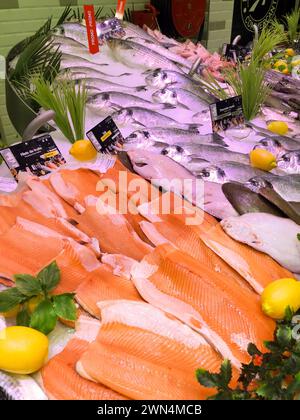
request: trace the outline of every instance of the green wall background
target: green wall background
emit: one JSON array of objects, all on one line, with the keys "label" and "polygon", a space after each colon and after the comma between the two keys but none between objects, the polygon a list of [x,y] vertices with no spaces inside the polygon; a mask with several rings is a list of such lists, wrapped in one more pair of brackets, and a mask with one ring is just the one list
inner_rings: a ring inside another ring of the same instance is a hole
[{"label": "green wall background", "polygon": [[[83,0],[0,0],[0,55],[6,56],[11,48],[26,37],[32,35],[45,21],[48,17],[53,16],[54,20],[60,16],[65,6],[69,4],[76,6],[87,4],[93,4],[96,6],[104,6],[103,14],[110,12],[110,8],[115,8],[118,0],[91,0],[87,1]],[[7,114],[5,102],[5,84],[3,79],[0,79],[0,132],[1,140],[10,143],[20,140],[20,139],[13,127]],[[127,2],[129,8],[139,9],[143,8],[147,0],[135,0]]]}]

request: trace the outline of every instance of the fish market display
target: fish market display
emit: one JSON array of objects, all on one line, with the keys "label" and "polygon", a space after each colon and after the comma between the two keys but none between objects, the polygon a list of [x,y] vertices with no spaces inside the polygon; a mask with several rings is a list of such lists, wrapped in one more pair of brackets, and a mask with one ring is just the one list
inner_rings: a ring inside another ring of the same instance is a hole
[{"label": "fish market display", "polygon": [[289,270],[296,273],[300,273],[300,258],[299,260],[300,250],[299,241],[296,236],[299,232],[299,226],[294,222],[288,219],[280,218],[269,214],[261,213],[250,213],[234,218],[225,219],[221,223],[226,233],[227,233],[236,240],[247,244],[258,250],[266,253],[271,256],[283,266]]}]

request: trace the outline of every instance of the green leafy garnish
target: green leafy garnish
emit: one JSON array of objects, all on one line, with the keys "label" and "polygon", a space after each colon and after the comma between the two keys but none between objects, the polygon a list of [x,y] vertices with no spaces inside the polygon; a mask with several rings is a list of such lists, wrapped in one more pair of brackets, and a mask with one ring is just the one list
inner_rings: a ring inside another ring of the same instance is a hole
[{"label": "green leafy garnish", "polygon": [[[26,274],[18,274],[14,276],[16,287],[11,288],[4,291],[0,292],[0,312],[7,312],[19,305],[21,306],[16,318],[17,325],[24,326],[29,326],[45,334],[49,334],[54,329],[59,318],[68,321],[76,321],[76,307],[74,301],[74,294],[68,293],[51,296],[50,294],[59,283],[60,279],[60,271],[55,261],[53,262],[40,271],[36,277]],[[34,297],[39,297],[40,301],[31,315],[28,307],[29,301]]]},{"label": "green leafy garnish", "polygon": [[264,344],[268,352],[263,353],[252,343],[248,345],[248,353],[251,358],[250,363],[242,365],[237,387],[231,387],[232,373],[230,361],[224,360],[221,366],[219,373],[211,373],[203,369],[197,369],[196,374],[198,382],[203,386],[211,388],[216,388],[216,394],[208,399],[247,400],[296,400],[300,399],[300,341],[295,338],[296,334],[294,328],[298,326],[293,321],[295,314],[287,307],[285,320],[277,322],[277,326],[274,335],[273,341],[267,341]]}]

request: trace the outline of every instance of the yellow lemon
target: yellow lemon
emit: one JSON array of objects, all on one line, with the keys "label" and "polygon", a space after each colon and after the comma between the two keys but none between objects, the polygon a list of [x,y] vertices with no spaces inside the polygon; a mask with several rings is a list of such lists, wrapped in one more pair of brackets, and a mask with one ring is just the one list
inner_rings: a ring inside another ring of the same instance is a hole
[{"label": "yellow lemon", "polygon": [[259,169],[266,171],[269,171],[275,168],[276,168],[277,164],[276,161],[276,157],[270,152],[266,150],[262,149],[255,149],[250,152],[250,161],[252,166]]},{"label": "yellow lemon", "polygon": [[288,126],[286,122],[280,121],[273,121],[267,125],[268,130],[269,130],[274,133],[280,135],[285,135],[288,131]]},{"label": "yellow lemon", "polygon": [[274,63],[274,68],[278,68],[282,66],[286,67],[287,66],[287,62],[284,60],[279,60]]},{"label": "yellow lemon", "polygon": [[31,328],[19,326],[12,326],[0,331],[0,369],[9,372],[20,374],[30,374],[39,370],[45,362],[48,354],[48,338],[40,332]]},{"label": "yellow lemon", "polygon": [[31,314],[33,313],[36,308],[43,299],[43,297],[41,296],[36,296],[32,298],[28,301],[28,309]]},{"label": "yellow lemon", "polygon": [[95,158],[97,154],[97,151],[89,140],[77,140],[72,146],[69,152],[74,158],[80,161],[87,161],[91,160]]},{"label": "yellow lemon", "polygon": [[0,315],[4,316],[5,318],[16,317],[20,309],[20,305],[17,305],[17,306],[6,312],[0,313]]},{"label": "yellow lemon", "polygon": [[294,56],[295,54],[295,53],[294,49],[290,48],[289,48],[285,50],[286,55],[290,57]]},{"label": "yellow lemon", "polygon": [[293,67],[300,65],[300,59],[298,60],[292,61],[291,66],[292,64],[292,68]]},{"label": "yellow lemon", "polygon": [[300,307],[300,284],[297,280],[290,278],[283,278],[275,281],[269,284],[264,290],[261,297],[262,309],[265,314],[272,318],[277,319],[284,319],[285,311],[288,306],[294,311],[297,311]]}]

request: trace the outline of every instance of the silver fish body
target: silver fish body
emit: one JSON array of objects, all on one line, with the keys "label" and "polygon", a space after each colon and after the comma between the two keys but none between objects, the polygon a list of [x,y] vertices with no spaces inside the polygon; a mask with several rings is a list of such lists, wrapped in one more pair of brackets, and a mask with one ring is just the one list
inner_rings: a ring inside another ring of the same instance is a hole
[{"label": "silver fish body", "polygon": [[180,66],[183,66],[183,68],[187,73],[190,69],[192,64],[189,60],[185,59],[169,50],[165,48],[160,44],[154,41],[147,39],[139,37],[129,37],[131,38],[127,38],[127,40],[131,41],[144,46],[144,47],[148,48],[161,55]]},{"label": "silver fish body", "polygon": [[31,376],[27,375],[7,374],[0,370],[0,399],[15,400],[47,400],[48,398],[39,386]]},{"label": "silver fish body", "polygon": [[64,36],[57,35],[53,33],[51,37],[51,42],[52,40],[53,45],[57,45],[63,48],[65,46],[67,46],[75,50],[84,52],[88,52],[88,50],[87,46],[75,40],[75,39]]},{"label": "silver fish body", "polygon": [[92,57],[89,58],[89,56],[82,57],[67,53],[63,53],[62,55],[60,69],[69,69],[74,67],[78,67],[91,69],[92,68],[95,70],[99,69],[101,71],[102,68],[108,66],[106,63],[98,63],[93,61]]},{"label": "silver fish body", "polygon": [[91,68],[85,67],[71,67],[63,70],[59,73],[56,79],[61,80],[72,80],[90,78],[106,78],[104,79],[109,80],[112,78],[127,76],[131,74],[129,73],[125,73],[118,75],[113,75],[105,73],[104,73],[98,69]]},{"label": "silver fish body", "polygon": [[[242,164],[238,162],[224,161],[219,163],[215,165],[210,165],[202,169],[197,175],[201,177],[205,180],[222,184],[229,181],[235,181],[243,183],[248,181],[251,178],[259,176],[264,176],[266,173],[249,165]],[[276,175],[270,175],[274,177]]]},{"label": "silver fish body", "polygon": [[267,137],[259,141],[257,145],[255,145],[254,149],[257,149],[262,148],[269,151],[275,155],[277,157],[279,157],[289,151],[295,151],[300,149],[300,142],[289,138],[277,136],[275,137]]},{"label": "silver fish body", "polygon": [[53,34],[57,36],[70,38],[74,40],[83,45],[88,45],[87,30],[87,28],[79,23],[73,22],[75,23],[65,22],[52,30]]},{"label": "silver fish body", "polygon": [[257,176],[250,179],[244,184],[253,191],[258,192],[262,188],[272,188],[285,200],[291,202],[300,202],[300,179],[295,176],[291,175],[283,176],[277,176],[268,173],[262,176]]},{"label": "silver fish body", "polygon": [[134,132],[128,137],[125,140],[126,144],[132,142],[136,144],[141,144],[149,142],[161,142],[166,143],[169,145],[175,145],[185,143],[214,144],[223,146],[227,148],[227,145],[219,135],[215,134],[210,134],[202,135],[195,131],[190,131],[178,128],[170,127],[155,127],[153,128],[146,128],[142,130],[138,130]]},{"label": "silver fish body", "polygon": [[145,80],[148,86],[158,89],[162,89],[166,87],[177,88],[181,88],[189,91],[195,94],[200,94],[201,90],[201,86],[194,80],[187,75],[179,73],[178,71],[174,71],[161,68],[155,68],[157,69],[147,71]]},{"label": "silver fish body", "polygon": [[159,110],[164,108],[161,104],[154,104],[135,95],[128,94],[115,91],[107,91],[109,92],[104,92],[97,95],[88,99],[87,106],[95,113],[103,116],[111,114],[124,108],[135,107],[144,107],[148,109],[155,110]]},{"label": "silver fish body", "polygon": [[198,126],[192,125],[179,123],[173,119],[157,112],[145,109],[138,107],[132,107],[123,109],[113,114],[112,117],[117,124],[121,126],[131,125],[132,126],[141,128],[142,127],[175,127],[187,129],[192,129],[196,130]]},{"label": "silver fish body", "polygon": [[193,111],[198,111],[202,108],[206,106],[204,99],[203,100],[197,95],[187,90],[178,88],[169,88],[167,87],[153,93],[152,97],[155,102],[168,104],[174,106],[174,107],[181,106],[186,109]]},{"label": "silver fish body", "polygon": [[125,39],[134,37],[141,38],[148,40],[157,44],[158,45],[160,45],[159,41],[155,38],[148,34],[148,33],[138,26],[130,22],[124,21],[122,23],[123,28],[125,32]]},{"label": "silver fish body", "polygon": [[99,78],[86,78],[82,79],[76,79],[76,83],[80,85],[83,84],[89,88],[94,90],[94,92],[96,91],[101,92],[112,91],[134,93],[142,91],[148,89],[144,86],[130,87],[121,85],[108,80],[104,80]]},{"label": "silver fish body", "polygon": [[[240,163],[249,164],[249,159],[248,155],[236,152],[233,152],[221,146],[213,145],[191,144],[180,144],[179,142],[178,146],[180,146],[182,150],[185,155],[191,155],[198,158],[204,159],[214,164],[224,161],[231,161]],[[173,154],[178,155],[178,149],[173,149],[175,148],[171,146],[165,150],[165,154],[171,157]]]},{"label": "silver fish body", "polygon": [[282,171],[288,174],[300,174],[300,150],[296,151],[294,151],[288,152],[281,156],[281,157],[277,162],[277,168]]},{"label": "silver fish body", "polygon": [[108,44],[113,54],[116,59],[124,64],[128,67],[141,69],[142,70],[154,69],[158,67],[171,70],[176,70],[180,72],[180,68],[174,63],[161,55],[150,49],[144,46],[137,43],[126,40],[118,39],[109,39]]},{"label": "silver fish body", "polygon": [[233,208],[223,193],[220,185],[212,183],[205,183],[191,174],[191,173],[177,163],[165,156],[141,150],[136,150],[127,153],[135,171],[144,178],[149,180],[154,185],[168,191],[172,191],[176,194],[183,197],[198,207],[221,219],[237,215],[237,213]]}]

